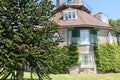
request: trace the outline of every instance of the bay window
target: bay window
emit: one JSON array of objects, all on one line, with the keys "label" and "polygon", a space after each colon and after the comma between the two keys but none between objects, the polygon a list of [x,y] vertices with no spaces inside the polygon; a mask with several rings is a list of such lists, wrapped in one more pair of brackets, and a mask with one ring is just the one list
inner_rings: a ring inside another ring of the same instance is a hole
[{"label": "bay window", "polygon": [[82,29],[76,28],[72,30],[72,40],[71,38],[73,44],[74,43],[80,45],[92,44],[96,44],[98,40],[97,39],[97,30],[91,29]]}]

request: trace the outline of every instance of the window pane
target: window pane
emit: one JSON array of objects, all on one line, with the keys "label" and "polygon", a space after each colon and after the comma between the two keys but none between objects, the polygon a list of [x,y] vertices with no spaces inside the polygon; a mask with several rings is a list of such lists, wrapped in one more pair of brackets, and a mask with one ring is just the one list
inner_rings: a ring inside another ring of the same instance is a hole
[{"label": "window pane", "polygon": [[68,15],[69,15],[69,19],[71,19],[71,12],[69,12]]},{"label": "window pane", "polygon": [[75,12],[73,12],[73,19],[77,17],[75,17]]},{"label": "window pane", "polygon": [[90,43],[89,34],[89,30],[80,30],[80,40],[81,44],[89,44]]}]

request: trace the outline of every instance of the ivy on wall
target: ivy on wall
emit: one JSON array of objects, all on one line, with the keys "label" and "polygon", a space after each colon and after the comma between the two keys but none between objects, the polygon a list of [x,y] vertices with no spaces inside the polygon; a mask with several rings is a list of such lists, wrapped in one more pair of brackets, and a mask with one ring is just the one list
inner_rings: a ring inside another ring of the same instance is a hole
[{"label": "ivy on wall", "polygon": [[120,72],[120,46],[116,44],[111,44],[107,43],[105,44],[97,45],[95,48],[95,59],[97,67],[98,72],[99,71],[106,72]]},{"label": "ivy on wall", "polygon": [[69,67],[73,66],[78,64],[78,60],[79,54],[77,46],[75,46],[69,45],[71,46],[67,46],[56,48],[58,47],[52,47],[52,51],[53,50],[52,52],[50,48],[50,53],[51,53],[55,54],[53,56],[54,63],[52,62],[50,62],[50,66],[51,64],[52,66],[49,72],[53,74],[62,74],[69,73]]},{"label": "ivy on wall", "polygon": [[80,64],[78,62],[79,54],[77,46],[70,45],[69,47],[68,45],[69,52],[68,53],[69,61],[69,65],[70,67],[75,65]]}]

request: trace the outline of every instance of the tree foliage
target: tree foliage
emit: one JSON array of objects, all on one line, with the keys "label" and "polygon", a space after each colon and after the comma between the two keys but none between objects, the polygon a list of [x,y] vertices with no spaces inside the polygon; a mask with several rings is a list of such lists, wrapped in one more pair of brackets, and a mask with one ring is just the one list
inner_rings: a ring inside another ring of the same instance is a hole
[{"label": "tree foliage", "polygon": [[109,19],[109,22],[111,26],[120,30],[120,19],[117,20]]},{"label": "tree foliage", "polygon": [[[37,1],[39,0],[2,0],[0,3],[0,62],[0,75],[1,80],[5,80],[7,77],[11,75],[11,80],[14,79],[12,80],[18,79],[16,80],[21,80],[23,79],[24,67],[26,65],[30,66],[30,67],[32,71],[31,73],[36,73],[39,78],[39,80],[44,80],[42,79],[46,78],[50,79],[48,75],[47,75],[52,67],[50,67],[54,65],[50,63],[54,63],[56,58],[52,56],[57,55],[55,56],[60,55],[54,49],[53,47],[55,46],[57,47],[55,42],[52,41],[53,34],[56,32],[56,23],[52,22],[48,20],[50,16],[52,16],[52,14],[51,14],[54,6],[53,6],[51,1],[49,0],[43,0],[40,2]],[[37,28],[36,25],[39,25],[40,28]],[[31,77],[32,79],[32,74]]]}]

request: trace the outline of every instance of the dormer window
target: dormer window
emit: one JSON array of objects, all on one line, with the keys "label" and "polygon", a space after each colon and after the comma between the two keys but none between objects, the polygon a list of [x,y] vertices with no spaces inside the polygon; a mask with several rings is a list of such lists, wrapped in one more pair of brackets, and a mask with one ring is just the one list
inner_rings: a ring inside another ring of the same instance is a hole
[{"label": "dormer window", "polygon": [[63,20],[70,20],[77,19],[76,10],[71,10],[67,11],[63,11]]}]

